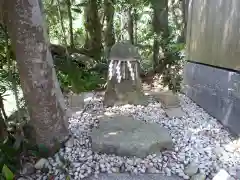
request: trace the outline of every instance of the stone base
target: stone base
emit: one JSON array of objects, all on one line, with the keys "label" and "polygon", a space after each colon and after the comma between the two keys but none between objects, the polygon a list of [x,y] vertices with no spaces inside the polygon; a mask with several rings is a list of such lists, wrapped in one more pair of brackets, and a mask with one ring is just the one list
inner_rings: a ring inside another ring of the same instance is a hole
[{"label": "stone base", "polygon": [[121,116],[109,117],[105,116],[100,122],[99,128],[94,128],[90,134],[92,141],[92,147],[93,151],[102,153],[119,155],[120,156],[134,156],[142,158],[146,157],[147,155],[160,152],[160,150],[171,149],[173,145],[171,137],[167,129],[153,123],[151,124],[147,124],[141,121],[134,120],[132,117],[125,116]]},{"label": "stone base", "polygon": [[104,105],[108,107],[110,106],[119,105],[131,104],[136,105],[141,105],[145,106],[148,105],[148,97],[144,95],[141,88],[142,88],[140,80],[136,82],[138,84],[133,84],[135,83],[131,80],[123,80],[119,83],[118,83],[114,80],[110,80],[109,79],[108,84],[104,97]]},{"label": "stone base", "polygon": [[240,113],[240,94],[239,90],[240,80],[240,74],[226,70],[221,69],[199,64],[188,62],[184,68],[184,93],[200,106],[204,109],[211,115],[221,121],[221,122],[225,127],[229,128],[231,132],[235,134],[240,135],[240,119],[239,121]]}]

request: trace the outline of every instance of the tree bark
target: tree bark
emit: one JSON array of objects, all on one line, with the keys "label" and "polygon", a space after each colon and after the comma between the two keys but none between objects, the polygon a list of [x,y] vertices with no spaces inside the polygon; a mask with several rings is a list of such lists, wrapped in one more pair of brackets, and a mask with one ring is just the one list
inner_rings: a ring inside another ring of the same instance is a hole
[{"label": "tree bark", "polygon": [[103,49],[102,42],[102,27],[100,21],[100,19],[98,13],[98,2],[95,0],[89,0],[86,7],[85,8],[84,12],[85,16],[85,22],[84,24],[87,35],[86,41],[84,47],[90,51],[91,53],[91,57],[93,57],[96,61],[100,61],[101,60],[102,50]]},{"label": "tree bark", "polygon": [[40,9],[38,0],[5,0],[4,9],[6,10],[5,14],[7,18],[7,25],[13,47],[16,53],[17,64],[19,71],[21,84],[25,100],[26,100],[30,117],[30,123],[33,127],[36,133],[36,140],[37,144],[42,144],[52,151],[49,153],[53,153],[58,149],[57,145],[65,140],[68,135],[67,111],[62,93],[60,89],[53,64],[53,60],[48,45],[48,39],[42,15]]},{"label": "tree bark", "polygon": [[[153,30],[155,34],[154,42],[153,46],[154,50],[153,61],[153,69],[157,69],[159,65],[160,66],[164,66],[163,65],[158,63],[162,62],[159,59],[159,46],[161,46],[163,52],[165,57],[166,57],[168,52],[166,47],[169,35],[168,22],[168,0],[164,0],[160,1],[156,0],[151,0],[151,2],[153,10],[153,18],[152,20]],[[167,58],[163,58],[164,62],[166,59]],[[161,37],[161,41],[160,42],[159,37]]]},{"label": "tree bark", "polygon": [[74,48],[74,44],[73,29],[73,23],[72,18],[71,5],[71,1],[69,0],[67,0],[67,7],[68,11],[69,25],[70,40],[70,47],[73,48]]},{"label": "tree bark", "polygon": [[133,12],[134,18],[134,26],[133,24],[134,28],[134,44],[135,46],[138,42],[138,35],[137,37],[138,33],[137,31],[138,27],[138,17],[137,10],[135,7]]},{"label": "tree bark", "polygon": [[0,140],[3,140],[6,136],[7,135],[6,126],[4,120],[4,119],[1,114],[1,111],[0,113]]},{"label": "tree bark", "polygon": [[115,13],[114,6],[115,2],[116,1],[112,0],[112,2],[109,2],[109,0],[104,0],[104,13],[106,17],[107,27],[106,25],[105,34],[106,51],[106,57],[108,57],[111,47],[115,44],[114,25],[113,26],[114,11]]},{"label": "tree bark", "polygon": [[132,7],[130,4],[130,7],[128,9],[128,31],[129,39],[132,45],[133,43],[134,45],[134,23],[132,11]]}]

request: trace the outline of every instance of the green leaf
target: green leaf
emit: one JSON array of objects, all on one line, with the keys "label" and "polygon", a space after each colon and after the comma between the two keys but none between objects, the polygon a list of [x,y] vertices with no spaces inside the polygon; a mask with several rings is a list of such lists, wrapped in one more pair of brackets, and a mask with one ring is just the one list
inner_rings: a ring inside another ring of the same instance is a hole
[{"label": "green leaf", "polygon": [[7,180],[13,180],[14,179],[14,175],[10,169],[5,165],[4,165],[2,169],[2,173],[3,173],[6,179]]}]

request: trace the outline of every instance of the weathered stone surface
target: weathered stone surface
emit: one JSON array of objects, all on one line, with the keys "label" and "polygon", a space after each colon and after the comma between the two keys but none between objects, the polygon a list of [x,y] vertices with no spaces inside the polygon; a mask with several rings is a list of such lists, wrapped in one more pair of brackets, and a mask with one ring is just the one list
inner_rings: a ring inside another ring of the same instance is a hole
[{"label": "weathered stone surface", "polygon": [[104,119],[100,120],[100,124],[98,128],[94,128],[91,133],[92,143],[92,149],[97,152],[112,154],[123,156],[135,156],[143,158],[150,154],[159,152],[161,150],[167,149],[171,149],[173,145],[171,137],[166,129],[155,124],[147,124],[141,121],[134,120],[132,117],[123,116],[107,117],[106,115]]},{"label": "weathered stone surface", "polygon": [[112,48],[109,57],[110,62],[109,65],[109,71],[106,91],[104,97],[104,105],[109,106],[129,104],[140,105],[147,105],[148,103],[147,99],[142,90],[142,85],[140,77],[140,69],[139,60],[141,59],[139,54],[136,48],[131,43],[127,42],[121,42],[115,44]]},{"label": "weathered stone surface", "polygon": [[178,96],[174,94],[170,91],[165,91],[161,92],[155,92],[154,91],[153,96],[158,102],[162,103],[162,105],[166,108],[175,108],[180,106],[180,102]]},{"label": "weathered stone surface", "polygon": [[182,107],[177,107],[179,108],[169,108],[165,109],[165,111],[167,115],[167,116],[172,118],[173,117],[179,118],[184,116],[187,114],[180,108]]},{"label": "weathered stone surface", "polygon": [[48,162],[48,160],[44,158],[40,158],[42,159],[38,160],[34,167],[36,168],[34,169],[40,170],[40,169],[44,168],[44,167]]},{"label": "weathered stone surface", "polygon": [[239,88],[240,74],[235,72],[230,71],[212,67],[204,65],[188,62],[185,64],[183,77],[185,86],[184,87],[184,91],[187,96],[191,98],[194,102],[200,106],[205,110],[212,116],[221,121],[222,124],[226,127],[233,133],[240,136],[240,123],[239,119],[240,111],[240,99]]},{"label": "weathered stone surface", "polygon": [[105,93],[104,104],[106,106],[122,105],[129,104],[138,105],[147,106],[148,102],[148,97],[143,94],[142,92],[132,91],[121,93],[120,92],[116,93],[115,91],[108,91]]},{"label": "weathered stone surface", "polygon": [[68,97],[68,102],[69,106],[74,112],[82,110],[84,107],[84,97],[82,95],[74,94],[69,94]]},{"label": "weathered stone surface", "polygon": [[198,174],[192,176],[191,179],[192,180],[206,180],[206,175],[202,173],[198,173]]},{"label": "weathered stone surface", "polygon": [[184,171],[184,173],[188,175],[188,176],[192,176],[198,172],[198,165],[197,167],[196,163],[193,162],[191,163],[187,166],[186,167]]}]

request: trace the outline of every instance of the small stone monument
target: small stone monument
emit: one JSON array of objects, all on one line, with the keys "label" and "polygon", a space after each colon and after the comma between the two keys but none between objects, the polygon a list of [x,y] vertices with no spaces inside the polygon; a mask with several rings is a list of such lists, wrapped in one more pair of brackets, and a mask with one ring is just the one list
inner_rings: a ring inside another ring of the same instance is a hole
[{"label": "small stone monument", "polygon": [[125,42],[116,43],[112,48],[110,52],[109,58],[108,77],[107,86],[104,98],[104,105],[109,106],[129,104],[140,105],[147,105],[147,98],[144,94],[142,90],[142,85],[140,77],[140,66],[139,62],[141,58],[136,48],[132,44],[127,41],[123,41]]}]

